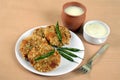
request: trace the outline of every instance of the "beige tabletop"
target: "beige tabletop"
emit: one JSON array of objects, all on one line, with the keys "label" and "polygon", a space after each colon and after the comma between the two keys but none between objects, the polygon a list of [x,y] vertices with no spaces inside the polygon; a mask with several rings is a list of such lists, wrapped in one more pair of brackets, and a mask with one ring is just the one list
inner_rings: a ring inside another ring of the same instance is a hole
[{"label": "beige tabletop", "polygon": [[[104,55],[103,55],[95,61],[95,64],[94,64],[90,73],[86,74],[77,73],[76,71],[73,71],[64,75],[52,77],[48,77],[39,75],[37,75],[23,68],[17,60],[15,54],[15,45],[17,40],[20,36],[22,34],[27,30],[40,25],[46,25],[55,24],[57,20],[62,26],[61,15],[62,7],[64,3],[68,2],[73,0],[0,0],[0,36],[1,34],[0,43],[0,80],[120,80],[120,29],[120,4],[120,0],[74,0],[75,1],[80,2],[86,6],[87,8],[87,14],[86,21],[95,19],[104,21],[105,22],[110,26],[111,32],[106,42],[110,44],[110,48],[106,51]],[[83,37],[81,33],[77,32],[76,34],[81,38],[85,47],[85,58],[83,62],[81,63],[84,64],[88,59],[88,58],[92,56],[103,44],[99,45],[93,45],[86,42]],[[80,64],[79,67],[81,66]]]}]

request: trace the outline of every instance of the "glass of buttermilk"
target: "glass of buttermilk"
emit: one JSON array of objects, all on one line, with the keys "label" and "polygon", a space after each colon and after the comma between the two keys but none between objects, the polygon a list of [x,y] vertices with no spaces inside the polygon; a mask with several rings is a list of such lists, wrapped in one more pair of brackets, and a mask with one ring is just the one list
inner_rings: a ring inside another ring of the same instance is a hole
[{"label": "glass of buttermilk", "polygon": [[86,16],[86,8],[83,4],[76,2],[68,2],[64,4],[63,7],[62,14],[61,15],[62,21],[64,25],[65,26],[69,29],[73,31],[74,31],[78,30],[83,23],[84,23]]}]

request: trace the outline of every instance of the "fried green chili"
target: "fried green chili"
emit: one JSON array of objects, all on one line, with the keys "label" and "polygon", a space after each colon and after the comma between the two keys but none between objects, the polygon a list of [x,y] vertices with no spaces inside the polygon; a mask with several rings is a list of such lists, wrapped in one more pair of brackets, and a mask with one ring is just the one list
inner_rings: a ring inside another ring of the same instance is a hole
[{"label": "fried green chili", "polygon": [[74,59],[67,55],[63,52],[58,49],[57,49],[60,55],[62,56],[66,59],[72,62],[79,63],[75,61],[74,60]]},{"label": "fried green chili", "polygon": [[62,37],[61,33],[59,29],[59,25],[58,21],[55,28],[57,35],[57,36],[60,42],[62,42]]},{"label": "fried green chili", "polygon": [[72,48],[64,47],[60,47],[60,49],[63,49],[68,50],[73,52],[84,51],[76,48]]},{"label": "fried green chili", "polygon": [[53,50],[45,54],[35,58],[34,60],[37,61],[48,57],[54,54],[55,50]]},{"label": "fried green chili", "polygon": [[71,52],[64,49],[60,49],[59,47],[58,51],[59,50],[72,57],[77,57],[81,59],[82,59],[82,58],[78,56]]}]

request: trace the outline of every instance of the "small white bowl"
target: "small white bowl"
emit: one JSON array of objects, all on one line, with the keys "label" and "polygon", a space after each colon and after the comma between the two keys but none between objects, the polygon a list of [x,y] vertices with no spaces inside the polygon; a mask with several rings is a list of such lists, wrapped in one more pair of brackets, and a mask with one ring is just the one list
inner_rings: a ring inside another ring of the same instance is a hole
[{"label": "small white bowl", "polygon": [[110,33],[110,29],[108,25],[105,23],[101,21],[97,20],[91,20],[93,21],[89,21],[84,24],[83,31],[83,36],[86,41],[93,44],[99,44],[104,43],[107,39]]}]

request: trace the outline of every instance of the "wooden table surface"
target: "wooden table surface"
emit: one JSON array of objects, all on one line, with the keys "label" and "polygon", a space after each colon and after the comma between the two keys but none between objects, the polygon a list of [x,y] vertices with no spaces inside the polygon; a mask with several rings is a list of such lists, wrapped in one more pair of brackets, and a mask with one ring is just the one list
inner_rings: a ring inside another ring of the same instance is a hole
[{"label": "wooden table surface", "polygon": [[[62,26],[61,15],[61,13],[63,4],[72,0],[22,0],[0,0],[0,36],[1,34],[0,43],[0,80],[120,80],[120,29],[120,0],[73,0],[84,4],[87,8],[87,14],[86,21],[95,19],[104,21],[105,22],[110,26],[111,32],[106,42],[110,44],[110,48],[106,51],[104,55],[100,56],[102,57],[96,60],[90,73],[86,74],[76,73],[78,72],[73,71],[67,74],[59,76],[52,77],[48,77],[34,74],[35,73],[30,72],[21,66],[17,60],[15,56],[15,45],[17,40],[20,36],[23,33],[27,30],[40,25],[46,25],[55,24],[58,20]],[[99,45],[93,45],[86,42],[83,37],[81,33],[77,32],[76,34],[81,38],[85,47],[85,60],[82,62],[84,63],[86,62],[88,58],[92,56],[103,44]]]}]

